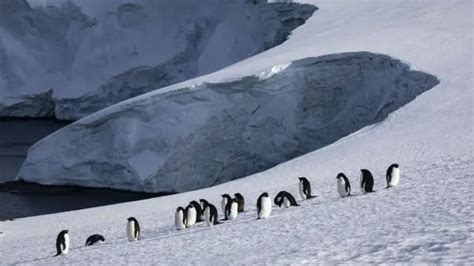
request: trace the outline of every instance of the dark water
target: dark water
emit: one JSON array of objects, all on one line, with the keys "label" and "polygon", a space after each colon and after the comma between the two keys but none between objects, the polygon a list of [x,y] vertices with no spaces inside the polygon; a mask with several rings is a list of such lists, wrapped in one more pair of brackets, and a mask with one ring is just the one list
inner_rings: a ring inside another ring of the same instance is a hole
[{"label": "dark water", "polygon": [[76,187],[78,186],[46,186],[20,181],[22,182],[8,182],[0,184],[0,221],[5,220],[38,215],[87,208],[143,199],[161,196],[165,194],[138,193],[125,191],[107,189]]},{"label": "dark water", "polygon": [[160,196],[164,194],[158,194],[138,193],[107,189],[85,188],[73,186],[43,186],[31,183],[23,182],[13,182],[14,179],[21,165],[25,159],[28,148],[40,139],[67,125],[69,122],[56,121],[52,120],[0,120],[0,220],[4,220],[59,212],[112,204]]}]

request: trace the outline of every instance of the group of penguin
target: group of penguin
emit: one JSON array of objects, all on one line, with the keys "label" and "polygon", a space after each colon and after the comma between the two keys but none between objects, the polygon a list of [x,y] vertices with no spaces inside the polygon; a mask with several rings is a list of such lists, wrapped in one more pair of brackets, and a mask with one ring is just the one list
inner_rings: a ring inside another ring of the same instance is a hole
[{"label": "group of penguin", "polygon": [[[203,198],[198,201],[191,201],[186,208],[178,207],[175,213],[175,226],[177,230],[181,230],[192,227],[194,224],[205,221],[208,226],[213,226],[221,223],[218,219],[218,212],[215,206]],[[241,193],[235,193],[233,198],[228,194],[222,194],[221,208],[224,214],[224,220],[231,220],[236,219],[239,213],[244,212],[245,204],[245,200]],[[264,219],[270,216],[272,209],[272,204],[268,193],[264,192],[257,198],[257,219]],[[274,203],[279,207],[289,208],[291,206],[299,206],[296,200],[292,194],[286,191],[281,191],[274,197]],[[69,251],[70,243],[68,230],[62,230],[57,237],[56,246],[57,252],[56,256],[67,254]],[[140,226],[137,220],[133,217],[129,216],[126,229],[128,241],[132,242],[140,240]],[[360,180],[360,188],[363,193],[369,193],[373,192],[374,180],[372,173],[366,169],[361,169]],[[398,186],[400,179],[400,170],[398,164],[391,164],[387,170],[386,175],[387,188]],[[349,180],[344,173],[337,174],[337,188],[339,195],[343,198],[351,195],[351,188]],[[299,190],[302,200],[310,199],[318,196],[312,195],[310,182],[304,177],[299,177]],[[99,234],[95,234],[86,239],[86,246],[94,245],[100,241],[105,241],[105,238]]]}]

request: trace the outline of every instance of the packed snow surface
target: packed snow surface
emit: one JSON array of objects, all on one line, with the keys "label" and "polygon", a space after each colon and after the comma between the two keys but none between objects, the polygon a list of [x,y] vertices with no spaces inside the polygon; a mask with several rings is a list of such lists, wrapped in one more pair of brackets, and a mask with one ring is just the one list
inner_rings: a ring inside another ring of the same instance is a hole
[{"label": "packed snow surface", "polygon": [[[263,1],[186,0],[174,1],[138,0],[126,1],[81,1],[0,0],[0,116],[31,117],[54,117],[67,120],[75,120],[118,102],[138,95],[217,70],[282,43],[286,40],[291,31],[305,22],[317,8],[311,5],[275,3],[270,4]],[[32,97],[43,100],[48,111],[29,108]],[[48,98],[38,98],[50,89],[54,93]]]},{"label": "packed snow surface", "polygon": [[434,76],[410,69],[406,64],[387,56],[363,52],[359,53],[347,53],[297,60],[287,67],[273,67],[268,71],[229,82],[207,83],[145,98],[140,102],[93,119],[84,119],[62,129],[32,146],[24,163],[17,178],[43,184],[70,184],[152,192],[182,192],[215,185],[261,171],[326,145],[365,126],[381,120],[390,113],[439,83]]},{"label": "packed snow surface", "polygon": [[[282,45],[215,73],[168,88],[170,90],[204,82],[220,82],[245,76],[302,58],[362,50],[385,54],[401,59],[421,71],[435,75],[440,83],[376,124],[368,126],[328,146],[255,175],[205,189],[154,199],[72,212],[21,219],[0,223],[0,256],[4,264],[93,264],[162,263],[186,265],[191,264],[223,264],[344,263],[351,264],[378,263],[473,264],[474,235],[472,190],[474,186],[473,125],[472,1],[348,1],[316,0],[311,2],[320,8],[319,13],[294,32],[293,37]],[[192,200],[206,198],[217,206],[221,193],[241,192],[246,198],[248,210],[233,221],[211,228],[202,225],[180,232],[173,230],[174,209]],[[306,176],[312,182],[313,192],[320,197],[299,203],[303,206],[281,210],[275,209],[269,219],[256,221],[255,200],[264,190],[272,196],[283,189],[297,195],[299,176]],[[53,258],[56,235],[64,228],[70,229],[72,249],[67,256]],[[360,195],[357,184],[360,168],[370,169],[375,177],[375,193]],[[126,219],[134,215],[141,223],[143,240],[129,244],[125,234]],[[384,175],[388,166],[396,161],[401,166],[401,181],[397,188],[385,189]],[[354,196],[342,199],[338,196],[335,176],[342,171],[348,176],[354,189]],[[154,94],[147,94],[88,117],[94,119],[141,101]],[[83,247],[86,238],[95,232],[105,235],[106,243],[88,248]]]}]

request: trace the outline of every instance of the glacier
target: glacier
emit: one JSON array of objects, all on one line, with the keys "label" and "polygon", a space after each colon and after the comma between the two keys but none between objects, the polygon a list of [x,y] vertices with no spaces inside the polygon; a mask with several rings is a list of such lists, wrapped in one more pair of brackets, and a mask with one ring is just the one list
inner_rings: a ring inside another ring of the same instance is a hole
[{"label": "glacier", "polygon": [[[283,43],[293,30],[304,23],[317,8],[313,5],[294,3],[268,3],[264,1],[233,1],[211,0],[205,1],[183,0],[178,2],[142,0],[124,1],[82,1],[0,0],[0,117],[46,117],[64,120],[76,120],[113,104],[156,89],[212,72]],[[45,99],[45,110],[21,107],[30,105],[31,98]],[[50,98],[41,97],[49,91],[53,91],[53,106]]]},{"label": "glacier", "polygon": [[213,83],[207,82],[164,92],[155,91],[110,107],[77,121],[45,138],[31,147],[17,178],[42,184],[69,184],[150,192],[182,192],[215,185],[256,173],[329,144],[365,126],[381,121],[390,113],[440,82],[435,76],[411,69],[407,64],[386,55],[366,52],[352,52],[302,59],[234,80]]}]

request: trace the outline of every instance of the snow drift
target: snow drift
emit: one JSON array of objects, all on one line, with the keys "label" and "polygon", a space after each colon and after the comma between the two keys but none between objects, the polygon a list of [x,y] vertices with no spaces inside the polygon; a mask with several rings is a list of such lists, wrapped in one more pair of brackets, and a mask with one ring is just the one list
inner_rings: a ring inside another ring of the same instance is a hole
[{"label": "snow drift", "polygon": [[330,55],[293,61],[289,66],[277,66],[267,71],[233,81],[216,83],[207,83],[164,93],[151,93],[145,97],[125,102],[78,121],[41,140],[29,150],[28,156],[17,178],[44,184],[70,184],[151,192],[181,192],[210,186],[246,176],[269,168],[277,164],[322,147],[367,125],[380,121],[390,113],[439,83],[438,78],[425,73],[411,70],[409,66],[388,56],[363,52]]},{"label": "snow drift", "polygon": [[[54,117],[70,120],[79,118],[113,104],[149,91],[214,71],[278,45],[285,41],[293,29],[303,24],[317,8],[307,4],[267,3],[263,1],[226,1],[210,0],[205,2],[192,0],[176,1],[156,1],[146,0],[122,1],[59,1],[55,4],[40,4],[45,1],[31,0],[31,5],[25,0],[0,0],[0,116]],[[30,98],[45,99],[48,110],[21,107],[29,105]],[[54,105],[49,98],[40,97],[49,90],[54,90]]]}]

